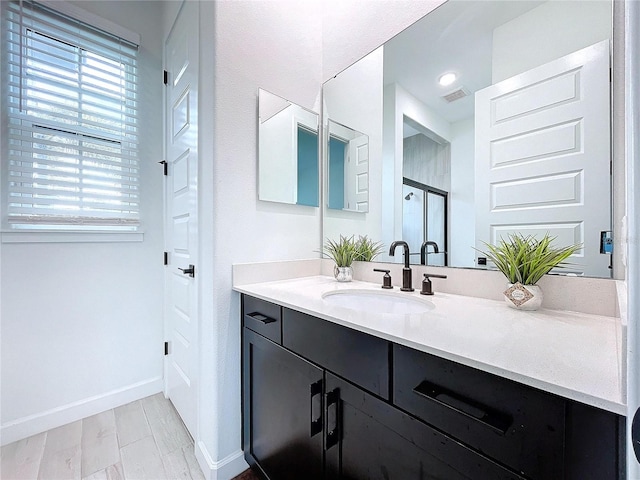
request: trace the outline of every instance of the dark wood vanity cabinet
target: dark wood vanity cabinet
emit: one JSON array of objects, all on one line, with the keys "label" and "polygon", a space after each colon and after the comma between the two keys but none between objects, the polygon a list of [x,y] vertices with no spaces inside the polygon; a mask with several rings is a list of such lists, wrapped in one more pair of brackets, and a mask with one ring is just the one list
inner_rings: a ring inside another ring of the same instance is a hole
[{"label": "dark wood vanity cabinet", "polygon": [[327,426],[340,439],[326,445],[326,479],[417,480],[426,479],[459,480],[494,479],[523,479],[525,478],[480,455],[454,439],[409,415],[399,409],[340,378],[327,372],[326,377],[327,396],[331,399],[327,406]]},{"label": "dark wood vanity cabinet", "polygon": [[624,478],[624,420],[617,415],[556,396],[509,380],[258,299],[243,295],[242,313],[243,321],[243,441],[245,457],[257,473],[269,480],[304,479],[394,480],[427,479],[454,480],[458,479],[603,480]]},{"label": "dark wood vanity cabinet", "polygon": [[244,352],[244,450],[252,455],[265,475],[274,480],[323,479],[323,431],[322,420],[323,370],[245,327],[243,344]]}]

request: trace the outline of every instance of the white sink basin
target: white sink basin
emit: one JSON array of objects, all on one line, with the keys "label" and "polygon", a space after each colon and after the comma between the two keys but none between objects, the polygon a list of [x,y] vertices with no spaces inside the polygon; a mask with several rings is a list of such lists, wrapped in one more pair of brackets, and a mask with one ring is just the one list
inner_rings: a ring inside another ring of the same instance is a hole
[{"label": "white sink basin", "polygon": [[435,308],[434,304],[426,299],[420,298],[408,293],[402,292],[391,292],[382,290],[378,291],[368,290],[338,290],[324,293],[322,296],[323,300],[329,304],[355,310],[375,313],[396,314],[408,314],[423,313]]}]

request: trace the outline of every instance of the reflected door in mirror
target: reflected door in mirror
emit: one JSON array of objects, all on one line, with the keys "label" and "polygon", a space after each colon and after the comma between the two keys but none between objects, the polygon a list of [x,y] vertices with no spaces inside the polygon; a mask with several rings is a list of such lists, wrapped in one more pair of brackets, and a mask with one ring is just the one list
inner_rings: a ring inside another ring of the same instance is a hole
[{"label": "reflected door in mirror", "polygon": [[259,200],[319,207],[319,171],[318,114],[262,89],[259,89],[259,124],[258,128],[259,140],[258,165],[258,196]]},{"label": "reflected door in mirror", "polygon": [[600,254],[600,232],[610,230],[610,192],[609,73],[609,41],[601,42],[481,90],[476,95],[476,247],[482,250],[483,242],[495,244],[516,232],[540,237],[547,233],[554,237],[557,246],[583,244],[582,251],[570,260],[572,272],[592,276],[608,276],[610,256]]},{"label": "reflected door in mirror", "polygon": [[328,120],[327,160],[328,180],[327,184],[328,208],[333,209],[360,212],[368,212],[369,208],[369,139],[367,135],[333,121]]}]

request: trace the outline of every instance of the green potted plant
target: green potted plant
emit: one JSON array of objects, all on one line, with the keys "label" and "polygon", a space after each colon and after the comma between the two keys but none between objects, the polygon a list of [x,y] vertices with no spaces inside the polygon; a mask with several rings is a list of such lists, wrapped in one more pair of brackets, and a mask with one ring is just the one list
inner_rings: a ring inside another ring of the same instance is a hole
[{"label": "green potted plant", "polygon": [[380,242],[375,242],[366,235],[362,236],[361,234],[356,242],[356,249],[359,257],[355,260],[370,262],[383,251],[383,244]]},{"label": "green potted plant", "polygon": [[333,260],[335,262],[334,271],[335,279],[341,282],[348,282],[352,280],[353,276],[352,265],[353,261],[358,260],[359,255],[357,243],[353,236],[347,237],[341,235],[338,241],[327,239],[323,247],[322,253]]},{"label": "green potted plant", "polygon": [[486,251],[480,251],[495,264],[496,268],[505,275],[509,283],[508,288],[504,291],[505,300],[510,307],[525,310],[537,310],[541,305],[543,297],[542,291],[537,283],[543,276],[555,268],[564,268],[568,264],[564,261],[581,249],[582,244],[576,244],[563,247],[555,247],[550,244],[556,239],[547,233],[540,240],[532,235],[524,235],[520,233],[508,234],[508,240],[501,239],[497,246],[483,242],[488,247]]}]

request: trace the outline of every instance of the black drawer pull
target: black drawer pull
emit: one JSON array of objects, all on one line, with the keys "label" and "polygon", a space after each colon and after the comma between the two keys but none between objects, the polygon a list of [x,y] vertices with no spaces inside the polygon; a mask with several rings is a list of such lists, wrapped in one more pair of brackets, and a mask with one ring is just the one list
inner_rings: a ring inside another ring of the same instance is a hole
[{"label": "black drawer pull", "polygon": [[478,421],[486,425],[503,434],[507,432],[512,422],[511,416],[495,410],[461,396],[437,385],[427,381],[423,381],[413,389],[414,393],[418,394],[468,417]]},{"label": "black drawer pull", "polygon": [[260,312],[252,312],[254,313],[246,314],[246,316],[265,325],[278,321],[276,319],[269,317],[259,313]]},{"label": "black drawer pull", "polygon": [[[310,403],[311,401],[310,409],[311,413],[310,428],[310,438],[322,431],[323,417],[322,410],[322,385],[323,383],[322,379],[315,382],[310,385]],[[319,402],[313,402],[316,397]],[[314,411],[319,412],[314,416]]]},{"label": "black drawer pull", "polygon": [[[340,439],[340,429],[341,419],[340,417],[341,413],[339,404],[340,402],[340,393],[339,389],[333,389],[335,390],[325,393],[325,401],[326,409],[325,416],[327,424],[325,431],[325,449],[327,450],[339,443]],[[333,428],[330,428],[330,421],[333,420]],[[331,406],[335,406],[333,410],[333,415],[331,415]]]}]

